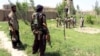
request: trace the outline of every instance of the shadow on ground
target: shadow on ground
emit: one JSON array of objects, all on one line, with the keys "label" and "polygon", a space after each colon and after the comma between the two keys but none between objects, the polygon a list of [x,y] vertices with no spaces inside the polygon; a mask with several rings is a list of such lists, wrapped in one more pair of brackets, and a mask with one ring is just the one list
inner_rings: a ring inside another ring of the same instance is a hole
[{"label": "shadow on ground", "polygon": [[58,52],[48,52],[44,55],[47,56],[60,56],[62,55]]},{"label": "shadow on ground", "polygon": [[22,44],[19,48],[18,46],[18,50],[25,50],[27,48],[27,44]]}]

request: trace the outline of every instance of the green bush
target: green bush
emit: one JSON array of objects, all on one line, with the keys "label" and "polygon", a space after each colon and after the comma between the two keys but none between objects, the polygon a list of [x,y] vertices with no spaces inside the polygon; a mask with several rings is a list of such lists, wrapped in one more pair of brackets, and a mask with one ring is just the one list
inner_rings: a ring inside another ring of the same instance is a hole
[{"label": "green bush", "polygon": [[94,24],[93,18],[95,17],[91,15],[86,15],[86,22],[89,24]]}]

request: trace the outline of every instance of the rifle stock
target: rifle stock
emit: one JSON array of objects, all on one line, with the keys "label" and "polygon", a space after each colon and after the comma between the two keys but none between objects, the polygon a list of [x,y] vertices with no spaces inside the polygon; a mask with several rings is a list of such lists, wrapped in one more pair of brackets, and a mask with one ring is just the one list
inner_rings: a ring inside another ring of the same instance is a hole
[{"label": "rifle stock", "polygon": [[51,38],[49,33],[48,35],[47,33],[46,39],[50,47],[52,48],[51,41],[51,39],[49,38]]}]

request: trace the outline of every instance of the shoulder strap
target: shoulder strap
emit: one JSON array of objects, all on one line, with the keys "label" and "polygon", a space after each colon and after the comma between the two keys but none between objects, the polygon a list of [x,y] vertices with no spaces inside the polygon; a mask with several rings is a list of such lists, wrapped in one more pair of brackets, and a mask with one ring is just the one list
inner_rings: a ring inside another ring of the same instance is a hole
[{"label": "shoulder strap", "polygon": [[37,14],[36,12],[34,20],[34,24],[38,24],[39,16],[38,12]]}]

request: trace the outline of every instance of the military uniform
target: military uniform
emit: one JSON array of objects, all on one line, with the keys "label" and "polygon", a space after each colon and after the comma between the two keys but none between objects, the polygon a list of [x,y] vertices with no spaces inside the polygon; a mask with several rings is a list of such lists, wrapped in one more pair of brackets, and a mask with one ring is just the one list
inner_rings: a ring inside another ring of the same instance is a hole
[{"label": "military uniform", "polygon": [[71,20],[71,24],[73,28],[75,27],[76,19],[73,17],[71,17],[70,20]]},{"label": "military uniform", "polygon": [[[16,48],[18,44],[19,46],[21,43],[20,39],[19,38],[19,27],[18,22],[17,18],[18,20],[16,13],[15,13],[11,11],[8,16],[8,21],[9,27],[11,38],[13,48]],[[13,29],[13,30],[12,31],[12,29]]]},{"label": "military uniform", "polygon": [[80,27],[84,27],[84,19],[85,18],[81,17],[80,22]]},{"label": "military uniform", "polygon": [[40,56],[44,56],[44,54],[46,47],[46,35],[48,32],[47,26],[46,28],[43,24],[44,22],[46,25],[46,18],[45,14],[41,13],[33,13],[31,22],[31,26],[33,33],[35,37],[33,46],[32,50],[33,48],[33,53],[34,55],[37,51],[38,53],[38,49],[40,53]]}]

